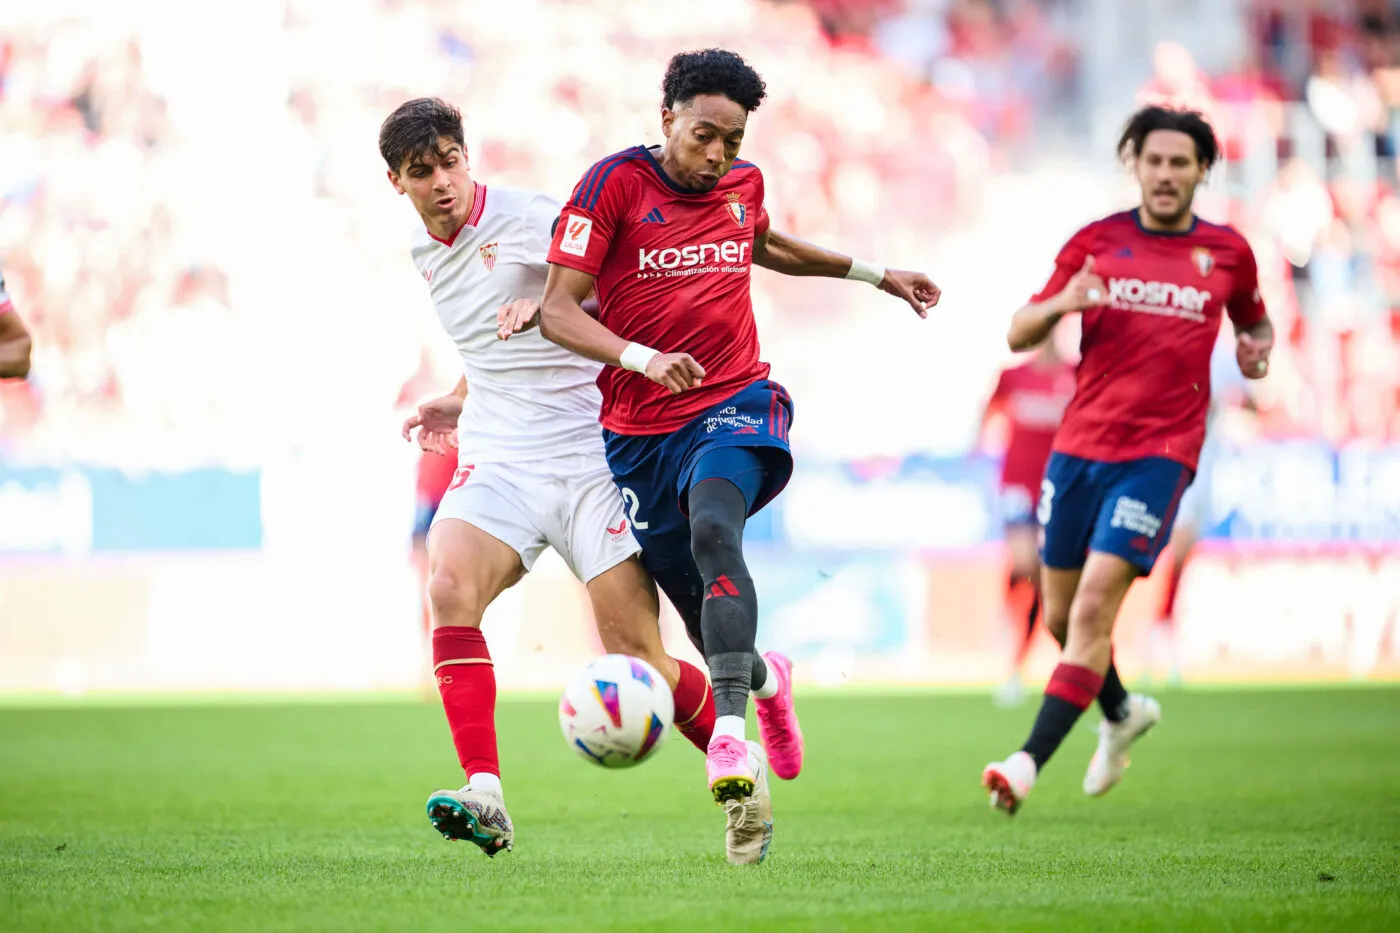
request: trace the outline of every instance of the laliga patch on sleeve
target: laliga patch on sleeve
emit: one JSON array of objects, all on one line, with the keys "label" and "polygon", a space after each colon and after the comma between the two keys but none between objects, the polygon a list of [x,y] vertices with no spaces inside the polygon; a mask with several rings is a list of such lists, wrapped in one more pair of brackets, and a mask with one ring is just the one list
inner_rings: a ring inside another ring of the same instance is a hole
[{"label": "laliga patch on sleeve", "polygon": [[569,214],[565,223],[565,231],[560,243],[561,252],[582,257],[586,255],[589,239],[591,235],[593,220],[574,214]]}]

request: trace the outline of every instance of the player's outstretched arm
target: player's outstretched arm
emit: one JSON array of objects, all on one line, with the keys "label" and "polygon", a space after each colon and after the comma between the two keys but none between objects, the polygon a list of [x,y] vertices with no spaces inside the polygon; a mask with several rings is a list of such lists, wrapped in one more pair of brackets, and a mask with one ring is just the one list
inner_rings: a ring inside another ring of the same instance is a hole
[{"label": "player's outstretched arm", "polygon": [[754,261],[757,265],[784,274],[796,276],[820,276],[864,281],[904,300],[922,317],[927,317],[927,310],[938,303],[942,291],[923,273],[902,270],[886,269],[769,229],[754,241]]},{"label": "player's outstretched arm", "polygon": [[549,340],[581,356],[607,365],[616,366],[640,373],[676,394],[701,383],[705,370],[686,353],[666,353],[620,338],[581,306],[594,287],[594,275],[551,262],[539,314],[541,333]]},{"label": "player's outstretched arm", "polygon": [[31,362],[32,340],[28,330],[14,309],[11,307],[0,310],[0,378],[25,378],[30,370]]},{"label": "player's outstretched arm", "polygon": [[1094,256],[1087,256],[1082,267],[1066,283],[1063,289],[1051,298],[1025,305],[1014,314],[1008,332],[1007,339],[1010,349],[1016,352],[1033,349],[1046,339],[1057,322],[1066,314],[1079,312],[1102,303],[1107,298],[1107,289],[1101,278],[1094,272]]},{"label": "player's outstretched arm", "polygon": [[1274,330],[1271,320],[1265,315],[1262,319],[1249,327],[1236,329],[1236,358],[1241,372],[1247,379],[1260,379],[1267,375],[1269,366],[1269,357],[1274,344]]}]

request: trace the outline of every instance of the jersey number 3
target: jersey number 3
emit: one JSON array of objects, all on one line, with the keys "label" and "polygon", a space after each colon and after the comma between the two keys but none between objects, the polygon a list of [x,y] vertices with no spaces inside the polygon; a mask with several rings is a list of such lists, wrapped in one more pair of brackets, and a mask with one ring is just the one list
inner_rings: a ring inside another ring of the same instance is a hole
[{"label": "jersey number 3", "polygon": [[1053,499],[1055,492],[1055,485],[1048,479],[1042,479],[1040,496],[1037,508],[1037,519],[1040,525],[1044,526],[1048,524],[1051,518],[1053,506]]}]

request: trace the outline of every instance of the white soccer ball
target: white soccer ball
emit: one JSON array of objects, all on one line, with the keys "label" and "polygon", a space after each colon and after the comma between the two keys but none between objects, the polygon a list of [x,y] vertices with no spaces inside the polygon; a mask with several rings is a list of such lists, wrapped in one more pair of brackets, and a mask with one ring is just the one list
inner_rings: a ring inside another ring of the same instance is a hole
[{"label": "white soccer ball", "polygon": [[559,703],[560,724],[566,741],[579,756],[606,768],[626,768],[637,764],[649,757],[663,744],[673,722],[674,708],[671,690],[661,674],[647,662],[627,655],[609,654],[591,661],[571,681]]}]

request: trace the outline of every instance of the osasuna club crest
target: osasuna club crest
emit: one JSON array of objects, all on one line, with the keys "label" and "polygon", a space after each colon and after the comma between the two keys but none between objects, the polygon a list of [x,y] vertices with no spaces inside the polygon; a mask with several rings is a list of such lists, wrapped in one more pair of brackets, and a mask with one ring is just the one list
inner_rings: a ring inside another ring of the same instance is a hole
[{"label": "osasuna club crest", "polygon": [[479,251],[483,264],[488,272],[493,272],[498,253],[498,243],[494,242],[489,244],[482,246]]},{"label": "osasuna club crest", "polygon": [[742,196],[736,193],[728,193],[726,207],[732,219],[741,227],[745,226],[747,215],[746,206],[742,200]]},{"label": "osasuna club crest", "polygon": [[1209,276],[1215,265],[1215,260],[1210,250],[1203,247],[1199,247],[1193,250],[1191,258],[1193,264],[1202,277]]}]

